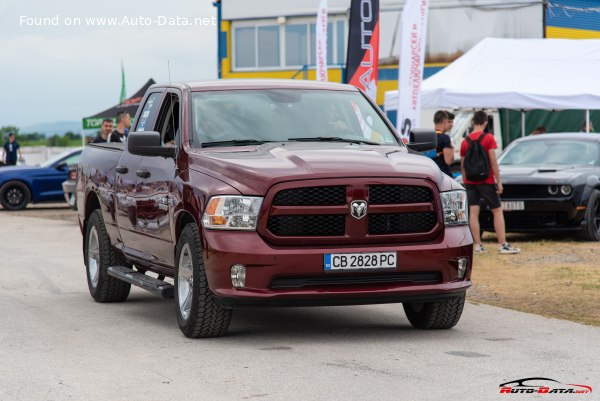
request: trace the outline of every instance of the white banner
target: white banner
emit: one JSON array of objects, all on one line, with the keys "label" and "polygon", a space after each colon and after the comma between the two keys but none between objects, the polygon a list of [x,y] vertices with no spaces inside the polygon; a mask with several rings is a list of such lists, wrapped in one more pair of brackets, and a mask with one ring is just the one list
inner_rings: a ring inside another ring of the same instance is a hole
[{"label": "white banner", "polygon": [[400,47],[399,54],[398,98],[397,121],[397,128],[401,135],[404,142],[408,142],[411,128],[418,128],[420,124],[421,94],[421,85],[423,73],[425,48],[427,33],[428,5],[429,0],[406,0],[402,14],[401,25],[399,32],[398,42]]},{"label": "white banner", "polygon": [[319,5],[317,17],[316,30],[316,69],[317,81],[322,81],[324,82],[328,80],[327,67],[327,56],[328,52],[327,45],[327,37],[328,17],[327,0],[321,0]]}]

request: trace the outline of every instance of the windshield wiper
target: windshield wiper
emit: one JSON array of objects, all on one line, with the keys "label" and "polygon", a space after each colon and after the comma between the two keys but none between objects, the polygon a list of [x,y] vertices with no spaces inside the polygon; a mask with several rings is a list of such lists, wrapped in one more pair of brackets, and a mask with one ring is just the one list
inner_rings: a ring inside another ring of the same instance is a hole
[{"label": "windshield wiper", "polygon": [[295,138],[288,138],[288,141],[294,141],[309,142],[313,141],[318,142],[322,141],[325,142],[345,142],[357,144],[379,145],[381,144],[373,141],[369,141],[365,139],[356,139],[337,137],[299,137]]},{"label": "windshield wiper", "polygon": [[254,145],[258,145],[263,144],[270,141],[255,140],[253,139],[237,139],[235,140],[220,141],[210,142],[205,142],[201,144],[202,147],[206,147],[227,146],[235,146]]}]

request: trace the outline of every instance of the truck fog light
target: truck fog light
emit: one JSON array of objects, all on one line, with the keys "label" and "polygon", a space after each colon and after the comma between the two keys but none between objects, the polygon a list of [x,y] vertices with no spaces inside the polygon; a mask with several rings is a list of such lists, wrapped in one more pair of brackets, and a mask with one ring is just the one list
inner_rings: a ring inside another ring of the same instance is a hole
[{"label": "truck fog light", "polygon": [[245,287],[246,273],[246,267],[240,264],[236,264],[231,267],[231,279],[233,287],[238,288],[240,288]]},{"label": "truck fog light", "polygon": [[465,274],[467,270],[468,264],[468,258],[458,258],[457,262],[458,268],[458,278],[460,279],[464,278]]},{"label": "truck fog light", "polygon": [[568,185],[564,185],[560,187],[560,189],[561,193],[566,196],[570,195],[572,191],[572,187]]},{"label": "truck fog light", "polygon": [[548,191],[550,195],[557,195],[559,191],[559,187],[555,185],[552,185],[548,187]]}]

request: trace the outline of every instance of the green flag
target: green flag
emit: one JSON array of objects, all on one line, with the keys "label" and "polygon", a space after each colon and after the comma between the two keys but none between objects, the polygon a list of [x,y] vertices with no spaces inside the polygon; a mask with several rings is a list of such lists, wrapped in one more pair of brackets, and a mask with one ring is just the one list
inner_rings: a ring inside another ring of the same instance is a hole
[{"label": "green flag", "polygon": [[125,76],[123,64],[122,60],[121,62],[122,82],[121,86],[120,103],[123,104],[126,98],[126,93]]}]

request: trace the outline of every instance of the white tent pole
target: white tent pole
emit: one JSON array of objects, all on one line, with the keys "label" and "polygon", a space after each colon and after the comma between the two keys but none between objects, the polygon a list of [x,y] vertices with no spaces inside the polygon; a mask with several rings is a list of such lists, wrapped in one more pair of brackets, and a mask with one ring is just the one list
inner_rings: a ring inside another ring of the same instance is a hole
[{"label": "white tent pole", "polygon": [[521,125],[522,135],[520,136],[524,137],[525,135],[525,111],[523,110],[521,110]]},{"label": "white tent pole", "polygon": [[589,133],[590,131],[590,110],[588,109],[586,109],[586,132]]}]

